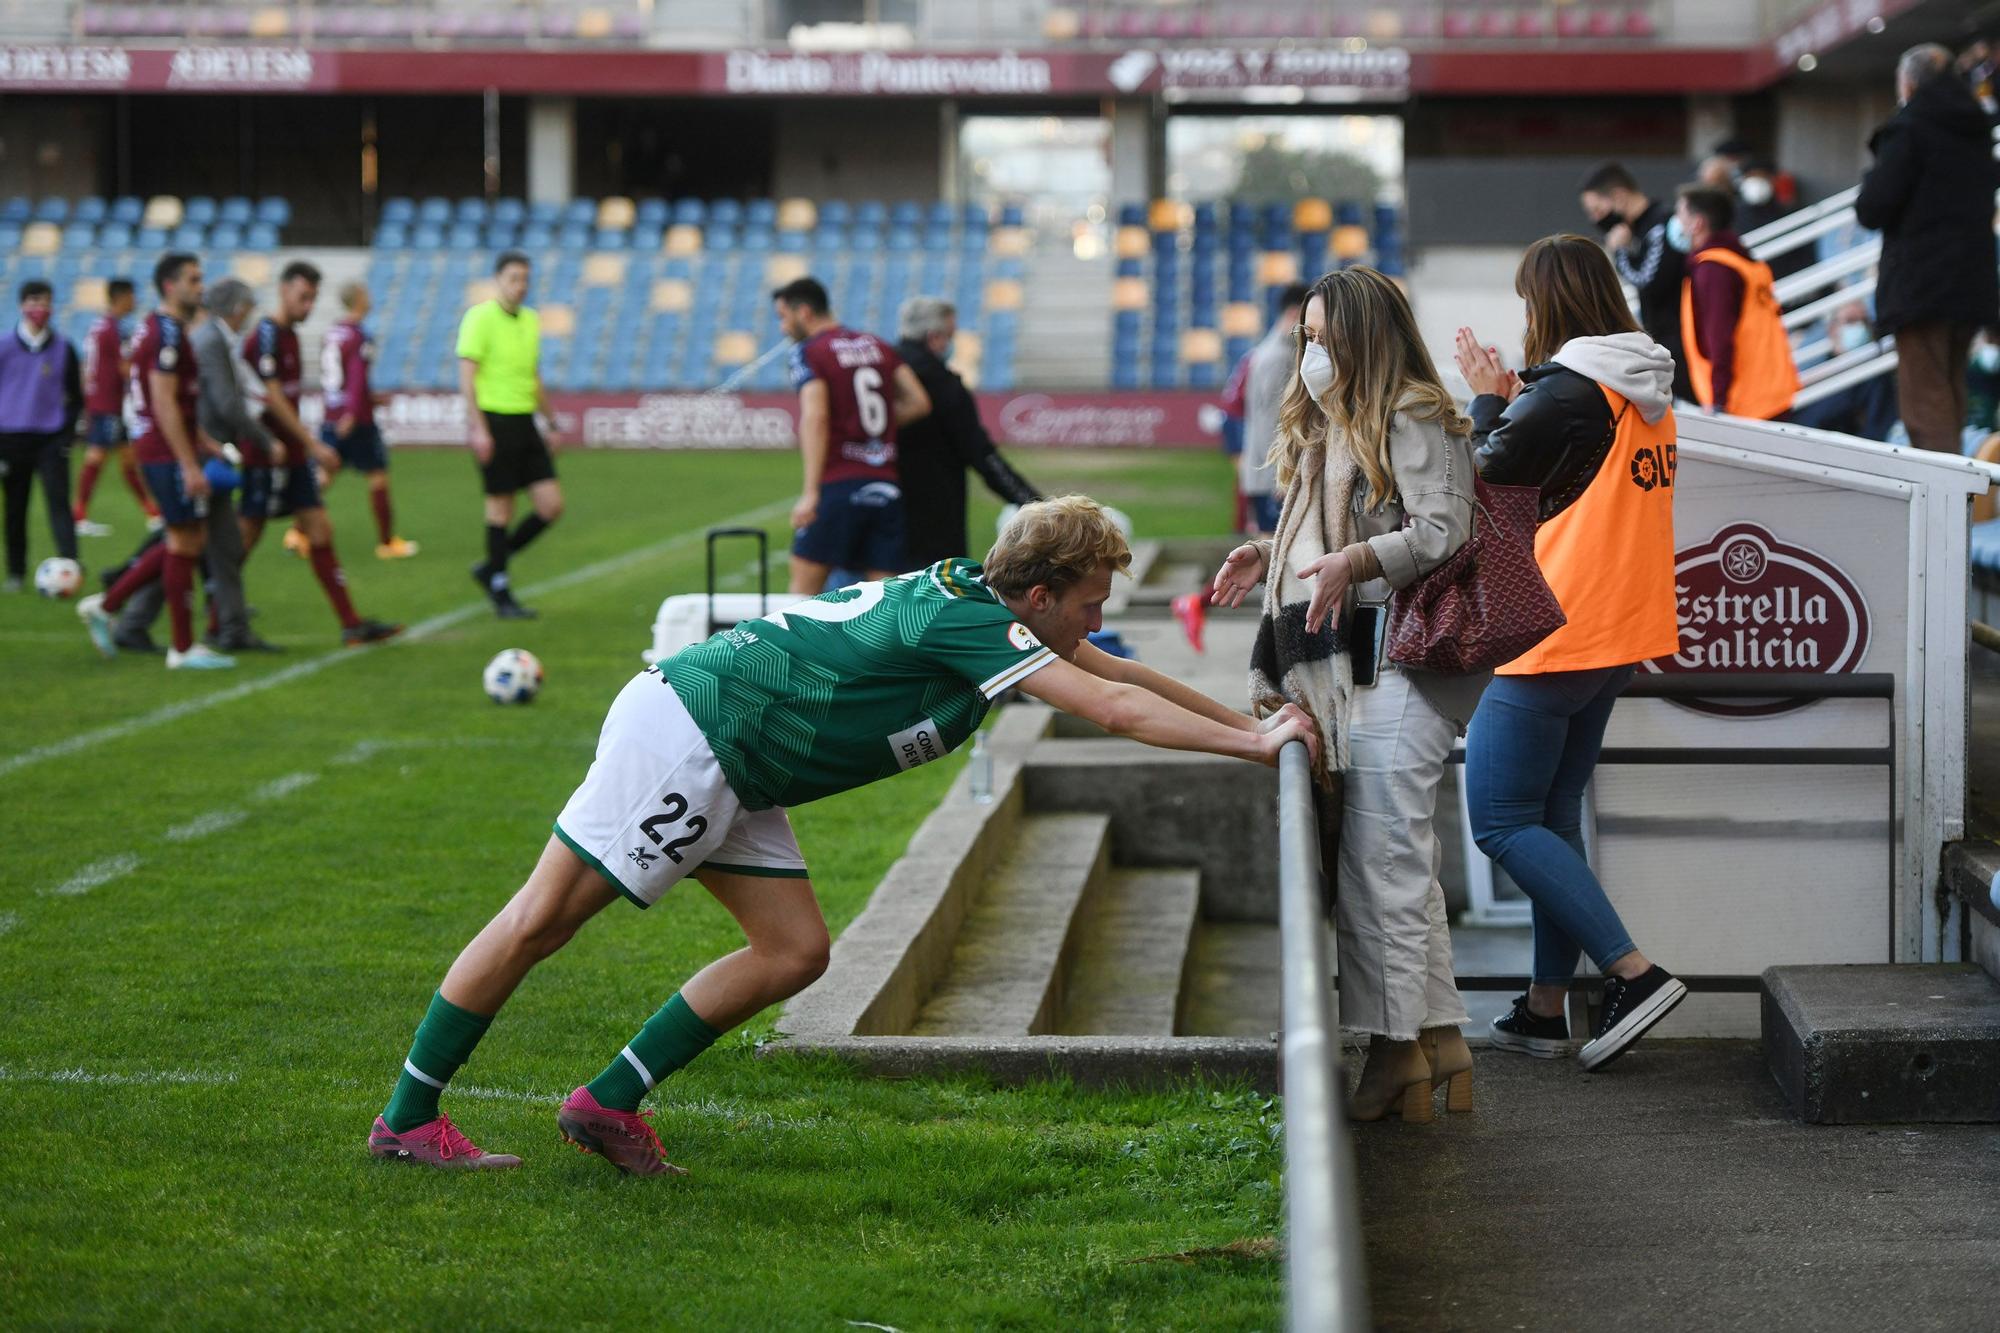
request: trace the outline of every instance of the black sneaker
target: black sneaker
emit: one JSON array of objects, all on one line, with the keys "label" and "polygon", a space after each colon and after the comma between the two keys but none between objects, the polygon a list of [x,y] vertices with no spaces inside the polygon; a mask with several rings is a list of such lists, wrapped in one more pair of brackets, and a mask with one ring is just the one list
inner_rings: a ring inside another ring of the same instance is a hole
[{"label": "black sneaker", "polygon": [[359,624],[342,629],[342,641],[344,646],[357,646],[381,642],[402,633],[403,625],[363,619]]},{"label": "black sneaker", "polygon": [[1604,1068],[1674,1008],[1688,993],[1685,985],[1656,964],[1630,982],[1613,976],[1606,976],[1604,1008],[1595,1038],[1582,1049],[1578,1059],[1585,1072]]},{"label": "black sneaker", "polygon": [[1493,1019],[1488,1030],[1493,1048],[1513,1051],[1544,1059],[1553,1059],[1566,1054],[1571,1048],[1567,1021],[1564,1017],[1545,1018],[1534,1014],[1529,1008],[1525,994],[1516,998],[1510,1014]]},{"label": "black sneaker", "polygon": [[255,653],[275,654],[285,652],[284,648],[268,641],[253,633],[246,631],[240,634],[213,636],[208,639],[209,645],[218,651],[230,654]]},{"label": "black sneaker", "polygon": [[504,620],[529,620],[537,618],[538,613],[515,600],[509,588],[503,587],[490,593],[497,618]]},{"label": "black sneaker", "polygon": [[492,590],[490,584],[491,575],[489,566],[483,560],[470,567],[470,576],[483,593],[490,595]]}]

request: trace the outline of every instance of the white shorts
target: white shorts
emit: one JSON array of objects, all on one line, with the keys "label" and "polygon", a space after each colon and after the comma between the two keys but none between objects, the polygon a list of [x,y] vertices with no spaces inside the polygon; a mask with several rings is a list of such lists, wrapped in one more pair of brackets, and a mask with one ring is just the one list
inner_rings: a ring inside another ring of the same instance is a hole
[{"label": "white shorts", "polygon": [[648,668],[623,689],[607,713],[593,765],[555,822],[555,834],[637,906],[647,908],[698,867],[769,878],[805,878],[808,874],[785,810],[745,811],[728,782],[704,736],[658,668]]}]

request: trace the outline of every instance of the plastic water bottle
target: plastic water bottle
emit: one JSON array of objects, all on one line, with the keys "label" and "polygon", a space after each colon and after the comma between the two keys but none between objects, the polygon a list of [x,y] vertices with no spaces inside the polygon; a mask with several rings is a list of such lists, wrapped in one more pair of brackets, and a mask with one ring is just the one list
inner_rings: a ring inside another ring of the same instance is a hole
[{"label": "plastic water bottle", "polygon": [[968,765],[970,796],[975,803],[986,804],[994,801],[993,780],[993,755],[987,743],[987,736],[984,730],[974,731]]}]

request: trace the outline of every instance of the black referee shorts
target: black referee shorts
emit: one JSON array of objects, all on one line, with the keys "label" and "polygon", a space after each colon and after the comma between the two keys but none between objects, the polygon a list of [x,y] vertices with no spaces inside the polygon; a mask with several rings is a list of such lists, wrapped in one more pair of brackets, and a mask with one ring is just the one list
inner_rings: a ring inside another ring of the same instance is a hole
[{"label": "black referee shorts", "polygon": [[552,456],[536,425],[532,414],[501,414],[486,412],[484,416],[493,442],[492,458],[481,467],[484,494],[491,496],[510,495],[556,477]]}]

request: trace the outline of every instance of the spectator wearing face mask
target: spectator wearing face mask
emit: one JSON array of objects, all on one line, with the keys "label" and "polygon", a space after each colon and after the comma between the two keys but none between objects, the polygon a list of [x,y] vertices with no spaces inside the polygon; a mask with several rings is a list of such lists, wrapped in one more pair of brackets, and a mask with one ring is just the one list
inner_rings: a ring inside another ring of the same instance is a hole
[{"label": "spectator wearing face mask", "polygon": [[1685,365],[1680,312],[1683,283],[1686,275],[1686,256],[1668,242],[1667,231],[1675,210],[1670,202],[1652,200],[1639,189],[1636,179],[1619,162],[1602,163],[1585,178],[1580,188],[1580,206],[1602,236],[1619,278],[1637,290],[1641,328],[1659,345],[1667,349],[1675,363],[1673,392],[1676,399],[1691,400],[1694,396]]},{"label": "spectator wearing face mask", "polygon": [[[1699,183],[1728,192],[1735,205],[1735,227],[1739,234],[1752,234],[1798,209],[1798,186],[1795,178],[1768,160],[1757,157],[1748,143],[1737,138],[1720,142],[1698,172]],[[1766,261],[1779,280],[1816,263],[1816,250],[1808,243],[1771,256]]]},{"label": "spectator wearing face mask", "polygon": [[19,319],[15,330],[0,336],[0,475],[4,480],[6,591],[19,592],[25,584],[27,550],[27,517],[32,486],[39,475],[57,553],[74,560],[77,555],[76,535],[70,506],[68,452],[83,405],[79,359],[73,345],[51,328],[52,288],[39,279],[23,283],[19,292]]},{"label": "spectator wearing face mask", "polygon": [[[1788,419],[1795,424],[1852,435],[1860,438],[1884,442],[1888,441],[1900,417],[1893,376],[1885,373],[1860,382],[1809,405],[1795,409]],[[1826,335],[1828,357],[1844,356],[1871,345],[1876,339],[1865,303],[1857,299],[1838,309],[1830,320]]]},{"label": "spectator wearing face mask", "polygon": [[1735,203],[1727,193],[1699,183],[1681,187],[1668,240],[1690,258],[1682,300],[1683,346],[1695,399],[1708,413],[1723,412],[1765,420],[1783,419],[1800,384],[1769,267],[1750,256],[1733,227]]}]

